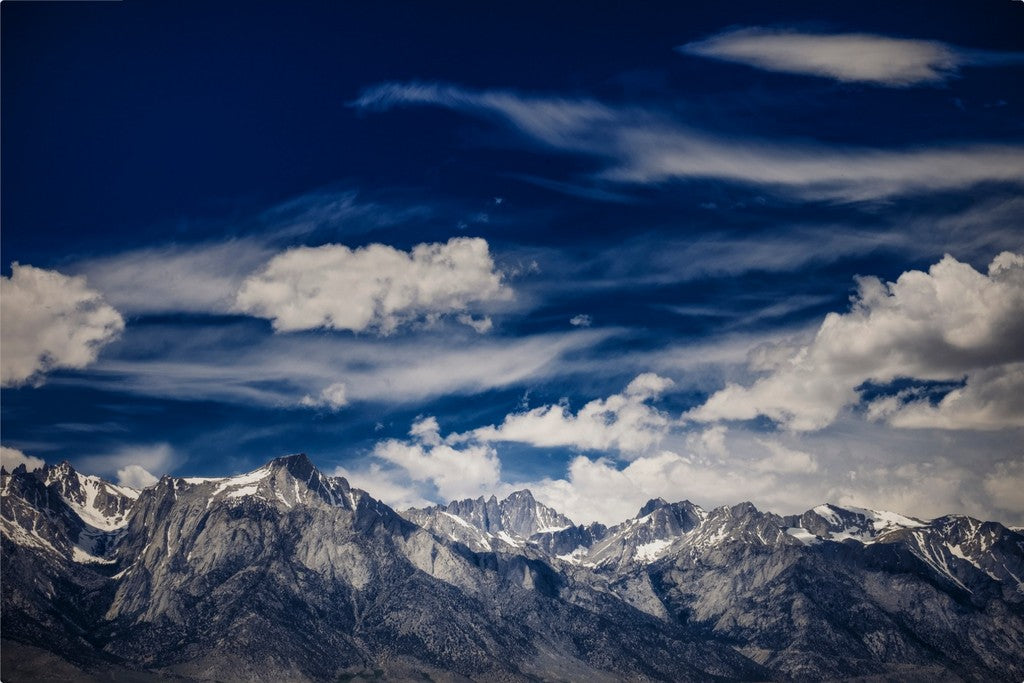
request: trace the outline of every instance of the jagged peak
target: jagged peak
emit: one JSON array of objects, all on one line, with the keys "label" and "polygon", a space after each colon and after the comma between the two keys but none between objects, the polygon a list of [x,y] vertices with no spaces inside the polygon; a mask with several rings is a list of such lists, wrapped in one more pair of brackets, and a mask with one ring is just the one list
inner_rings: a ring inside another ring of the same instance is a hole
[{"label": "jagged peak", "polygon": [[319,471],[308,456],[304,453],[297,453],[275,458],[264,466],[272,471],[284,469],[297,479],[307,479],[315,472]]},{"label": "jagged peak", "polygon": [[78,472],[66,458],[56,464],[52,465],[45,465],[43,470],[49,474],[57,474],[63,476],[69,476]]},{"label": "jagged peak", "polygon": [[667,501],[660,497],[649,499],[641,508],[635,517],[637,519],[641,518],[662,507],[669,505]]},{"label": "jagged peak", "polygon": [[729,508],[730,513],[735,517],[744,516],[750,514],[759,514],[760,512],[756,506],[751,501],[744,501]]},{"label": "jagged peak", "polygon": [[531,501],[536,501],[532,493],[529,489],[521,489],[510,493],[502,502],[509,501],[515,502],[520,500]]}]

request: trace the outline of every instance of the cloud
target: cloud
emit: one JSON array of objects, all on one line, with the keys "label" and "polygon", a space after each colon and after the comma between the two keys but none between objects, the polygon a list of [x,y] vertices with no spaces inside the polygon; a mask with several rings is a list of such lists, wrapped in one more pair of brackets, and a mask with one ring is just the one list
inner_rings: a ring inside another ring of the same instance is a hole
[{"label": "cloud", "polygon": [[893,427],[923,429],[1004,429],[1010,427],[1024,427],[1024,363],[1013,363],[970,373],[963,387],[952,390],[935,403],[911,390],[900,392],[895,396],[878,399],[868,404],[868,416],[874,419],[884,420]]},{"label": "cloud", "polygon": [[110,256],[83,261],[74,266],[74,270],[87,276],[90,283],[104,293],[105,298],[120,310],[130,314],[142,314],[166,312],[226,313],[232,310],[235,297],[245,278],[266,262],[273,252],[268,246],[252,239],[234,239],[229,241],[183,245],[169,245],[133,250]]},{"label": "cloud", "polygon": [[586,98],[528,97],[505,91],[475,91],[445,84],[387,83],[366,90],[353,106],[373,110],[384,110],[400,106],[438,106],[492,119],[509,126],[535,142],[552,149],[594,157],[609,165],[596,176],[596,180],[632,184],[649,184],[692,178],[716,179],[761,185],[811,199],[868,200],[915,193],[962,189],[987,181],[1019,184],[1024,176],[1024,150],[1015,145],[942,145],[894,150],[834,146],[802,142],[787,143],[710,134],[677,122],[668,112],[631,107],[614,107]]},{"label": "cloud", "polygon": [[699,421],[742,420],[765,416],[794,431],[818,430],[834,421],[842,409],[859,401],[859,389],[865,382],[886,383],[902,377],[923,380],[956,380],[967,376],[967,387],[947,395],[937,406],[883,399],[869,409],[869,416],[888,419],[893,426],[924,426],[958,428],[999,428],[1019,426],[1022,421],[1018,388],[1021,384],[1020,364],[1024,357],[1024,257],[1005,251],[993,260],[986,275],[948,255],[925,272],[907,271],[891,284],[872,277],[859,277],[857,294],[849,313],[827,315],[809,345],[767,347],[753,357],[755,368],[769,373],[748,386],[729,384],[687,415]]},{"label": "cloud", "polygon": [[983,485],[985,493],[990,497],[993,504],[997,507],[1008,512],[1019,514],[1024,513],[1024,461],[1018,460],[1000,463],[984,477]]},{"label": "cloud", "polygon": [[336,467],[331,475],[345,477],[351,485],[366,491],[373,497],[398,510],[402,510],[412,507],[425,507],[435,504],[420,492],[420,486],[413,482],[407,474],[396,468],[386,468],[375,462],[364,467],[356,468]]},{"label": "cloud", "polygon": [[479,428],[454,438],[461,440],[472,439],[484,442],[518,442],[540,447],[570,447],[579,449],[604,451],[615,449],[625,454],[636,455],[655,446],[667,432],[671,423],[666,415],[646,403],[672,386],[673,381],[652,373],[646,373],[634,378],[623,393],[588,402],[574,415],[565,404],[542,406],[526,412],[507,415],[500,425]]},{"label": "cloud", "polygon": [[943,82],[965,61],[956,49],[939,42],[894,38],[869,34],[815,34],[786,30],[773,30],[758,28],[744,28],[723,33],[677,48],[683,53],[745,64],[770,71],[822,76],[848,82],[864,82],[895,87]]},{"label": "cloud", "polygon": [[145,445],[125,445],[108,454],[88,456],[77,459],[77,467],[82,472],[104,476],[116,475],[119,481],[131,481],[136,483],[127,485],[136,488],[148,486],[149,484],[135,485],[147,481],[147,477],[154,477],[150,472],[167,473],[179,464],[182,459],[168,443],[158,443]]},{"label": "cloud", "polygon": [[318,396],[305,395],[300,401],[300,405],[307,407],[326,408],[333,410],[337,410],[349,404],[347,396],[347,386],[342,382],[338,382],[330,385],[323,389]]},{"label": "cloud", "polygon": [[[85,378],[60,378],[60,383],[155,397],[190,400],[208,400],[272,407],[297,406],[305,396],[318,399],[326,381],[344,383],[347,401],[377,401],[401,405],[445,395],[474,393],[515,385],[525,381],[562,375],[572,370],[574,359],[613,334],[611,330],[575,330],[570,332],[516,337],[482,337],[467,329],[445,329],[442,334],[399,335],[370,339],[341,335],[254,335],[251,322],[239,321],[231,325],[181,326],[170,323],[133,328],[120,346],[121,353],[118,359],[101,359]],[[161,358],[151,359],[152,348],[161,348]]]},{"label": "cloud", "polygon": [[3,350],[0,373],[4,387],[43,383],[44,374],[59,368],[81,369],[93,363],[103,347],[117,338],[124,329],[124,320],[118,312],[104,301],[100,293],[88,287],[85,278],[67,276],[55,271],[13,263],[11,277],[0,277],[4,305],[0,309],[0,332]]},{"label": "cloud", "polygon": [[761,439],[757,441],[769,451],[769,456],[756,461],[751,464],[752,469],[761,472],[779,472],[783,473],[800,472],[815,472],[819,468],[816,459],[811,455],[805,452],[791,448],[777,442],[765,439]]},{"label": "cloud", "polygon": [[579,314],[570,318],[570,325],[578,327],[589,327],[592,323],[592,319],[590,315],[584,314]]},{"label": "cloud", "polygon": [[400,468],[414,481],[431,483],[443,499],[448,500],[477,496],[496,489],[500,481],[500,462],[493,448],[482,445],[471,445],[458,449],[441,441],[436,419],[428,418],[415,422],[410,430],[411,442],[392,439],[378,443],[373,450],[373,456]]},{"label": "cloud", "polygon": [[133,464],[117,470],[116,475],[118,484],[135,489],[143,489],[157,483],[160,480],[141,466]]},{"label": "cloud", "polygon": [[502,282],[502,274],[496,270],[485,240],[478,238],[452,238],[446,243],[419,244],[407,253],[386,245],[374,244],[354,249],[338,244],[290,249],[273,257],[260,272],[246,279],[237,295],[235,306],[237,311],[270,319],[278,332],[321,328],[360,331],[369,330],[384,335],[394,332],[400,324],[411,319],[463,312],[472,304],[508,301],[512,293]]},{"label": "cloud", "polygon": [[835,34],[807,33],[791,30],[775,30],[755,27],[728,31],[700,41],[691,42],[677,49],[683,53],[743,64],[770,71],[827,77],[844,82],[857,82],[892,87],[901,87],[942,83],[956,74],[960,66],[1017,63],[1024,61],[1024,54],[965,50],[941,42],[898,38],[862,33]]},{"label": "cloud", "polygon": [[488,332],[492,329],[493,325],[491,318],[487,316],[479,318],[475,318],[471,315],[467,314],[462,314],[457,317],[457,321],[462,324],[466,325],[470,327],[480,334],[484,334]]},{"label": "cloud", "polygon": [[0,446],[0,464],[7,472],[11,472],[20,465],[24,464],[29,472],[42,467],[46,464],[42,459],[28,455],[17,449],[5,446]]},{"label": "cloud", "polygon": [[778,480],[770,473],[758,472],[741,465],[733,466],[719,462],[713,464],[693,456],[686,456],[670,451],[664,451],[640,457],[621,468],[610,459],[578,456],[570,464],[565,479],[546,479],[526,484],[540,501],[565,513],[578,524],[597,521],[607,524],[617,523],[634,515],[647,500],[658,496],[670,501],[688,499],[701,505],[718,504],[734,504],[743,500],[760,499],[762,504],[778,502],[773,490],[778,490]]}]

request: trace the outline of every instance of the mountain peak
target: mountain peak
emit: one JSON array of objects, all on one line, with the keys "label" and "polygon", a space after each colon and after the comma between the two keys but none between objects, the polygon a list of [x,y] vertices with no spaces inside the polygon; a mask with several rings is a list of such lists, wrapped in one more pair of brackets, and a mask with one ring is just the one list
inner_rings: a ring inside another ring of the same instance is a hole
[{"label": "mountain peak", "polygon": [[318,471],[316,467],[305,453],[297,453],[276,458],[270,461],[266,466],[272,470],[287,470],[291,475],[297,479],[308,479],[314,472]]},{"label": "mountain peak", "polygon": [[640,509],[635,518],[639,519],[649,514],[657,509],[668,505],[667,501],[660,497],[651,499]]},{"label": "mountain peak", "polygon": [[535,499],[529,489],[522,489],[510,493],[504,500],[515,503],[522,502],[535,502]]}]

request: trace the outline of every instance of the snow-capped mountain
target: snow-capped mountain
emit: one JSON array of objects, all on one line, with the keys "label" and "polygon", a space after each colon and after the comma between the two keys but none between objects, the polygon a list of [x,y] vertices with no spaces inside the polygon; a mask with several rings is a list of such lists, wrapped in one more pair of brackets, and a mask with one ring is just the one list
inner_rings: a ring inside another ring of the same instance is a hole
[{"label": "snow-capped mountain", "polygon": [[323,680],[343,678],[560,680],[743,680],[872,678],[880,680],[1021,680],[1024,669],[1024,536],[997,523],[956,516],[927,520],[845,506],[823,505],[785,518],[744,503],[707,510],[688,502],[649,501],[635,517],[614,526],[580,526],[524,491],[398,513],[341,478],[324,476],[303,454],[276,459],[249,473],[219,479],[167,478],[140,492],[77,473],[66,463],[29,473],[23,466],[2,476],[3,680],[49,677]]},{"label": "snow-capped mountain", "polygon": [[447,536],[450,540],[463,543],[475,550],[490,551],[497,546],[523,547],[530,538],[538,534],[552,533],[566,530],[573,526],[570,520],[556,511],[536,501],[529,490],[519,490],[499,502],[495,496],[453,501],[446,506],[436,506],[420,509],[411,509],[401,513],[408,519],[431,531]]}]

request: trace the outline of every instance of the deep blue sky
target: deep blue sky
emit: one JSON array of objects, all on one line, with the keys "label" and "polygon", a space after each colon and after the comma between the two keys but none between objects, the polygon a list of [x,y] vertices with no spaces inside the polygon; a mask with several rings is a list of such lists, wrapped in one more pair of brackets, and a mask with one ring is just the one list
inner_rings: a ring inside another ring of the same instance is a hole
[{"label": "deep blue sky", "polygon": [[[961,405],[916,421],[882,410],[879,397],[938,410],[949,391],[1003,378],[1014,388],[1021,370],[1004,318],[1016,316],[1015,280],[977,300],[999,300],[988,337],[968,341],[956,363],[941,354],[880,360],[897,338],[923,349],[957,313],[947,305],[925,307],[933,323],[894,333],[879,316],[862,334],[883,340],[852,365],[833,360],[806,367],[810,374],[836,373],[855,395],[834,400],[837,413],[812,424],[770,389],[747,414],[691,413],[731,382],[746,388],[775,371],[755,361],[770,343],[795,352],[812,341],[827,313],[850,314],[860,275],[894,281],[907,271],[927,271],[946,254],[983,274],[998,253],[1022,249],[1021,151],[1024,146],[1024,2],[840,3],[372,3],[4,2],[2,12],[2,275],[10,278],[13,262],[78,277],[124,317],[124,330],[88,363],[60,363],[2,391],[3,445],[51,462],[64,458],[110,478],[131,463],[154,473],[218,476],[243,471],[282,453],[302,451],[396,504],[534,483],[552,499],[605,495],[583,481],[582,465],[631,472],[613,518],[649,492],[711,505],[742,497],[787,512],[848,492],[848,501],[930,516],[942,510],[1021,520],[1024,503],[994,483],[1022,477],[1020,406],[989,392],[980,414]],[[505,293],[447,308],[405,308],[395,329],[271,328],[272,317],[235,302],[241,284],[289,248],[382,244],[403,251],[460,237],[484,239]],[[627,426],[656,437],[642,446],[582,435],[576,412],[591,400],[620,396],[631,379],[649,371],[674,385],[626,400],[665,421]],[[434,415],[442,437],[502,423],[507,415],[559,405],[566,405],[558,437],[451,438],[452,460],[427,438],[407,436],[415,420]],[[686,461],[691,470],[646,479],[638,470],[667,450]],[[467,470],[464,487],[452,486],[465,451],[501,468],[500,479]],[[729,57],[729,39],[761,37],[745,58]],[[345,405],[325,405],[319,392],[340,382]],[[899,320],[920,300],[889,292]],[[493,325],[480,334],[457,320],[465,312]],[[833,50],[851,35],[856,49],[837,66]],[[892,67],[901,59],[926,71],[907,78]],[[383,457],[384,442],[424,458]],[[771,57],[799,51],[790,67],[771,66]],[[871,77],[853,77],[843,68],[864,61]],[[806,72],[822,53],[833,57],[825,71]],[[31,332],[5,317],[5,336]],[[578,516],[600,516],[582,504],[565,503]]]}]

